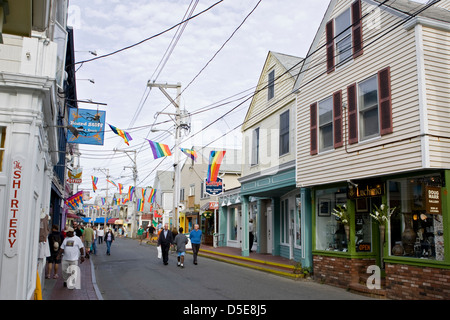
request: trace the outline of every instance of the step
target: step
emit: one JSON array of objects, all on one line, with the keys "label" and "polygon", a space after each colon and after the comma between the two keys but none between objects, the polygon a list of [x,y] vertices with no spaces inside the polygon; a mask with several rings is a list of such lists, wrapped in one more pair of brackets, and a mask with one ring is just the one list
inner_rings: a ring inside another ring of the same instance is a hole
[{"label": "step", "polygon": [[290,265],[246,257],[239,256],[222,253],[208,250],[204,249],[200,249],[199,256],[201,256],[241,266],[258,270],[272,273],[274,274],[291,278],[303,278],[305,275],[296,273],[294,265]]}]

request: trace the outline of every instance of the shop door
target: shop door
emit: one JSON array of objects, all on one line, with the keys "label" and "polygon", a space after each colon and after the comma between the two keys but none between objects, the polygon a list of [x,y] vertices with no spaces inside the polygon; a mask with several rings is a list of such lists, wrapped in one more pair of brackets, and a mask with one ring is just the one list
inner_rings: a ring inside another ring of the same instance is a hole
[{"label": "shop door", "polygon": [[273,250],[273,224],[272,219],[273,215],[272,211],[271,202],[270,202],[268,203],[267,204],[266,211],[267,213],[266,217],[267,221],[267,253],[268,253],[272,254]]},{"label": "shop door", "polygon": [[290,255],[290,259],[293,259],[294,255],[294,241],[295,243],[294,234],[295,236],[294,227],[294,209],[290,209],[289,212],[289,241]]}]

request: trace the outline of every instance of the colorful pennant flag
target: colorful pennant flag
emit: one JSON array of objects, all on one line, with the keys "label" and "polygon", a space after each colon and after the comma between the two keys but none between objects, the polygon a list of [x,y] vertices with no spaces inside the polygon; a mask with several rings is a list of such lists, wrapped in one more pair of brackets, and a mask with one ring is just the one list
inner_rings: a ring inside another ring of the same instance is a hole
[{"label": "colorful pennant flag", "polygon": [[112,184],[117,188],[119,187],[117,185],[114,181],[107,179],[107,183],[108,182]]},{"label": "colorful pennant flag", "polygon": [[96,192],[97,188],[98,177],[92,176],[91,177],[92,179],[93,191]]},{"label": "colorful pennant flag", "polygon": [[211,151],[210,156],[208,169],[207,176],[207,182],[216,182],[217,180],[218,175],[220,166],[223,159],[225,155],[226,151]]},{"label": "colorful pennant flag", "polygon": [[143,199],[138,199],[137,202],[137,211],[143,212],[144,210],[144,206],[145,200]]},{"label": "colorful pennant flag", "polygon": [[172,154],[170,149],[167,145],[160,143],[154,142],[150,140],[146,139],[148,140],[153,153],[154,159],[155,159],[166,156],[171,156]]},{"label": "colorful pennant flag", "polygon": [[132,138],[129,134],[129,133],[117,128],[118,127],[113,126],[109,124],[108,124],[114,133],[118,135],[123,138],[125,143],[128,145],[130,140],[131,142]]},{"label": "colorful pennant flag", "polygon": [[152,189],[149,196],[148,201],[150,203],[154,203],[155,199],[156,189]]},{"label": "colorful pennant flag", "polygon": [[130,186],[129,189],[128,196],[128,200],[132,201],[134,192],[135,191],[135,187],[134,186]]},{"label": "colorful pennant flag", "polygon": [[83,191],[81,191],[70,197],[66,200],[66,205],[70,207],[73,211],[74,210],[78,209],[79,204],[83,204]]},{"label": "colorful pennant flag", "polygon": [[197,157],[197,155],[196,151],[192,149],[180,148],[182,152],[193,160],[196,161]]}]

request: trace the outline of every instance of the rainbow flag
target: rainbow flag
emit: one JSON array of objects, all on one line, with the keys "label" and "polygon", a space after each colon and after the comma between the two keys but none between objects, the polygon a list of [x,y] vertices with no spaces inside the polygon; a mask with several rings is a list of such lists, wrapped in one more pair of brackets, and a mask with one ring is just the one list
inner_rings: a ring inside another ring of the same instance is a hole
[{"label": "rainbow flag", "polygon": [[135,187],[134,186],[130,186],[129,189],[128,196],[128,200],[132,201],[133,196],[135,189]]},{"label": "rainbow flag", "polygon": [[207,182],[213,182],[217,181],[219,170],[221,163],[225,155],[226,151],[211,151],[210,156],[208,169],[207,176]]},{"label": "rainbow flag", "polygon": [[118,185],[119,193],[122,194],[123,186],[121,183],[118,183]]},{"label": "rainbow flag", "polygon": [[117,188],[119,187],[117,185],[114,181],[107,179],[107,183],[108,182],[112,184]]},{"label": "rainbow flag", "polygon": [[93,191],[96,192],[97,188],[98,177],[91,176],[92,179]]},{"label": "rainbow flag", "polygon": [[144,210],[144,203],[145,203],[144,199],[138,199],[137,202],[137,211],[143,212]]},{"label": "rainbow flag", "polygon": [[126,144],[129,145],[129,141],[133,140],[132,139],[132,137],[126,132],[116,127],[109,124],[108,124],[114,133],[118,135],[123,138]]},{"label": "rainbow flag", "polygon": [[150,193],[150,195],[148,199],[149,204],[150,203],[154,203],[155,199],[156,189],[152,189]]},{"label": "rainbow flag", "polygon": [[148,140],[153,153],[154,159],[155,159],[166,156],[171,156],[172,154],[170,149],[167,145],[160,143],[155,142],[147,139]]},{"label": "rainbow flag", "polygon": [[196,151],[192,149],[180,148],[182,152],[193,160],[196,161],[197,157],[197,155]]},{"label": "rainbow flag", "polygon": [[73,210],[77,210],[79,204],[83,204],[83,191],[81,191],[68,198],[65,203],[68,206]]}]

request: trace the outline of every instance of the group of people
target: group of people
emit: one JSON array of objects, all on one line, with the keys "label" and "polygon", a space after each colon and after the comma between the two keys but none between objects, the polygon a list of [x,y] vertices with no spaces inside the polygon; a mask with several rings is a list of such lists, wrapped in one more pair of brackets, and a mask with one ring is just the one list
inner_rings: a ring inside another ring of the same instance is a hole
[{"label": "group of people", "polygon": [[61,263],[64,286],[67,287],[67,282],[71,274],[70,270],[71,266],[78,266],[79,261],[83,262],[86,257],[88,260],[91,253],[96,255],[97,251],[97,239],[99,244],[106,243],[107,249],[106,254],[110,256],[110,251],[111,245],[114,240],[114,234],[111,229],[107,229],[106,234],[101,226],[97,231],[97,227],[89,224],[85,226],[80,225],[75,221],[72,226],[67,226],[65,230],[60,233],[57,225],[52,225],[52,231],[48,237],[51,255],[47,259],[47,279],[51,278],[51,274],[53,270],[53,278],[57,280],[59,266]]},{"label": "group of people", "polygon": [[[181,227],[179,228],[178,233],[174,236],[173,232],[169,230],[167,222],[159,234],[157,243],[158,247],[160,247],[162,255],[162,260],[164,265],[168,265],[169,255],[169,251],[171,246],[175,245],[177,253],[177,266],[184,267],[185,254],[186,250],[186,245],[189,241],[187,237],[183,232],[183,228]],[[192,246],[193,256],[193,263],[197,266],[197,260],[198,254],[200,247],[201,242],[202,232],[199,228],[199,224],[195,224],[194,229],[190,232],[189,237]]]}]

